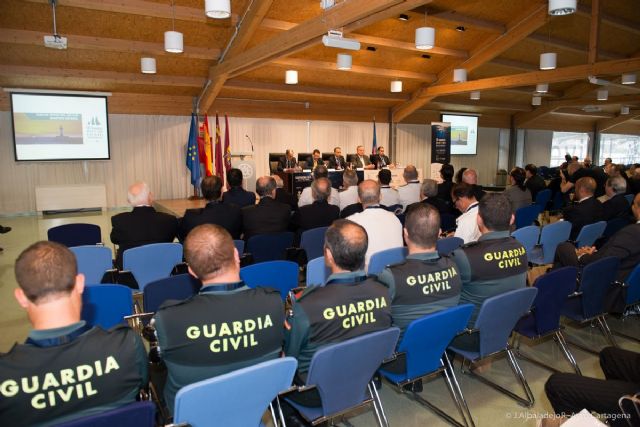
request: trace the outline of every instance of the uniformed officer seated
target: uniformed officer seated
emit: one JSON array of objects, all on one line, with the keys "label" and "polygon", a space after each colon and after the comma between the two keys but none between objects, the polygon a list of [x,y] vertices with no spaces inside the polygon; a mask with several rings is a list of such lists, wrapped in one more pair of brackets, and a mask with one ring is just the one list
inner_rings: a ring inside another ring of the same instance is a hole
[{"label": "uniformed officer seated", "polygon": [[[468,325],[471,328],[474,324],[480,308],[485,299],[526,286],[527,260],[524,246],[510,235],[510,227],[514,220],[509,201],[505,195],[496,193],[488,193],[479,203],[477,221],[481,236],[476,242],[469,243],[453,252],[451,257],[458,267],[462,284],[460,304],[473,303],[475,307]],[[459,336],[453,342],[456,347],[467,349],[474,349],[477,345],[477,334]]]},{"label": "uniformed officer seated", "polygon": [[239,277],[240,265],[239,256],[231,237],[225,229],[216,225],[207,224],[195,227],[188,235],[185,241],[184,250],[190,273],[201,280],[203,284],[199,294],[185,301],[165,303],[155,314],[155,325],[161,356],[167,366],[168,376],[164,391],[165,402],[172,413],[176,393],[183,386],[268,360],[279,357],[282,349],[283,335],[284,309],[279,291],[268,288],[249,289]]},{"label": "uniformed officer seated", "polygon": [[65,247],[57,243],[42,241],[32,245],[22,252],[15,264],[15,273],[19,288],[14,291],[18,302],[26,311],[33,328],[24,344],[16,344],[8,353],[0,355],[0,426],[52,425],[119,407],[134,402],[141,389],[146,386],[147,362],[144,348],[137,334],[126,326],[117,326],[107,331],[97,327],[91,327],[81,320],[82,296],[84,289],[84,275],[78,274],[75,256]]},{"label": "uniformed officer seated", "polygon": [[[313,355],[321,347],[328,344],[341,342],[368,333],[386,329],[391,326],[390,300],[387,288],[373,279],[368,279],[363,269],[368,242],[367,233],[363,227],[349,220],[336,220],[328,229],[325,236],[324,254],[326,263],[332,273],[328,278],[325,285],[306,288],[302,295],[293,303],[293,315],[287,320],[290,327],[286,337],[285,348],[286,355],[298,358],[298,372],[294,381],[303,385]],[[319,396],[314,389],[309,392],[294,394],[291,398],[306,406],[320,406]]]}]

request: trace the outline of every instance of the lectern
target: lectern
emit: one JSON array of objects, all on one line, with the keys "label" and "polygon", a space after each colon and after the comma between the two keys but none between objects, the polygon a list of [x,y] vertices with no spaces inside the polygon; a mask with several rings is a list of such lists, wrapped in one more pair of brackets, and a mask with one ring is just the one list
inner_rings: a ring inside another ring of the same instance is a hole
[{"label": "lectern", "polygon": [[234,153],[231,153],[231,159],[232,167],[242,170],[244,188],[248,191],[255,192],[256,188],[256,170],[252,152],[238,152]]}]

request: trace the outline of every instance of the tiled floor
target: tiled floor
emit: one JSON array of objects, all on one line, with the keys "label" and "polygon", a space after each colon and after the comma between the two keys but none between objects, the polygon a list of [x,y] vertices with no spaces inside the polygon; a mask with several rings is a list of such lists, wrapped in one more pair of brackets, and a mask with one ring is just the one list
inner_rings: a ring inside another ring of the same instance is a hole
[{"label": "tiled floor", "polygon": [[[13,263],[20,252],[31,243],[46,238],[46,230],[52,226],[74,222],[85,222],[97,224],[102,228],[103,241],[109,246],[110,217],[120,211],[109,211],[102,213],[71,214],[42,217],[35,216],[0,218],[0,224],[14,228],[9,234],[0,235],[0,246],[4,248],[0,255],[0,351],[7,351],[14,342],[24,340],[29,329],[27,318],[13,297],[13,291],[16,286],[13,270]],[[551,373],[526,361],[519,361],[537,401],[532,409],[525,408],[474,379],[460,373],[460,363],[455,363],[457,375],[475,421],[477,427],[502,426],[536,426],[536,417],[547,413],[552,409],[544,394],[544,383]],[[442,420],[420,405],[401,395],[385,384],[382,389],[381,397],[391,425],[411,427],[416,426],[446,425]],[[425,384],[423,396],[451,415],[458,416],[442,379],[434,378]],[[530,348],[525,344],[526,352],[568,372],[569,368],[553,341],[547,341]],[[521,391],[504,358],[498,358],[485,374],[520,394]],[[587,344],[591,348],[598,349],[604,346],[604,341],[597,328],[586,327],[579,329],[568,326],[566,335]],[[571,348],[584,374],[602,378],[596,356]],[[634,336],[640,336],[640,316],[635,316],[623,322],[610,318],[610,325]],[[356,426],[366,426],[375,425],[373,414],[368,411],[349,419]],[[640,352],[640,344],[619,337],[619,346]]]}]

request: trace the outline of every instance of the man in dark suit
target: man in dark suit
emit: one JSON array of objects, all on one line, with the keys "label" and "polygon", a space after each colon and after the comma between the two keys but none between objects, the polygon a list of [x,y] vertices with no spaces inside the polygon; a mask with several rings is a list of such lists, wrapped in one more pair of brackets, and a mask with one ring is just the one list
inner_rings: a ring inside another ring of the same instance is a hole
[{"label": "man in dark suit", "polygon": [[594,223],[603,219],[603,212],[602,205],[598,200],[594,198],[596,183],[594,179],[590,177],[584,177],[577,180],[575,184],[575,189],[574,202],[562,211],[563,219],[571,222],[572,226],[570,237],[571,240],[575,240],[581,229],[585,225]]},{"label": "man in dark suit", "polygon": [[261,200],[257,205],[242,207],[242,218],[245,241],[256,234],[274,233],[287,231],[289,224],[291,211],[288,205],[275,201],[276,187],[276,182],[271,176],[263,176],[258,179],[256,185],[256,191]]},{"label": "man in dark suit", "polygon": [[298,201],[296,196],[288,192],[284,187],[284,183],[281,177],[277,175],[270,175],[276,182],[276,193],[275,200],[281,203],[289,205],[292,211],[298,211]]},{"label": "man in dark suit", "polygon": [[179,231],[179,238],[182,243],[192,229],[201,224],[214,224],[219,225],[224,228],[229,232],[233,239],[239,239],[242,231],[242,225],[241,212],[239,207],[233,204],[223,204],[221,201],[223,181],[216,175],[203,178],[201,185],[202,194],[207,201],[205,208],[191,209],[187,209],[183,217],[180,222]]},{"label": "man in dark suit", "polygon": [[312,182],[311,187],[313,203],[309,205],[302,206],[292,217],[292,227],[297,230],[298,235],[307,230],[318,227],[330,226],[334,220],[339,218],[340,212],[339,207],[328,203],[328,199],[331,193],[331,182],[326,178],[318,178]]},{"label": "man in dark suit", "polygon": [[630,219],[631,215],[629,204],[625,196],[627,188],[627,184],[623,178],[619,176],[606,179],[605,191],[609,199],[602,203],[603,213],[603,220],[607,221],[616,218]]},{"label": "man in dark suit", "polygon": [[413,208],[422,204],[427,204],[432,206],[437,209],[440,215],[445,214],[451,214],[451,206],[449,205],[444,200],[437,198],[438,184],[435,180],[429,179],[425,179],[421,185],[421,201],[409,204],[405,212],[409,212]]},{"label": "man in dark suit", "polygon": [[370,162],[369,156],[365,154],[365,150],[363,146],[359,145],[356,150],[356,154],[353,158],[355,168],[374,169],[375,165]]},{"label": "man in dark suit", "polygon": [[390,165],[391,163],[389,157],[385,155],[385,151],[384,147],[381,146],[377,148],[377,154],[373,155],[371,158],[371,162],[379,169]]},{"label": "man in dark suit", "polygon": [[342,155],[341,151],[341,147],[335,147],[334,150],[334,154],[328,158],[328,169],[343,169],[346,167],[346,163],[344,158]]},{"label": "man in dark suit", "polygon": [[243,176],[242,171],[233,167],[232,169],[228,170],[226,174],[227,179],[228,189],[223,195],[222,200],[224,204],[234,204],[241,208],[245,206],[255,205],[256,197],[254,193],[247,191],[242,188]]},{"label": "man in dark suit", "polygon": [[307,162],[306,160],[308,170],[309,169],[314,170],[317,166],[324,165],[324,161],[322,159],[321,153],[318,149],[314,149],[311,157],[307,158]]},{"label": "man in dark suit", "polygon": [[144,245],[155,243],[172,242],[178,233],[178,219],[172,215],[156,211],[152,206],[152,196],[146,183],[138,182],[129,186],[127,197],[129,204],[133,206],[133,211],[117,214],[111,218],[112,228],[110,236],[112,243],[118,245],[116,257],[116,265],[118,269],[122,269],[122,254],[128,249]]},{"label": "man in dark suit", "polygon": [[531,193],[532,199],[534,202],[537,194],[538,193],[546,188],[546,184],[542,176],[538,175],[538,169],[536,165],[532,164],[528,164],[524,167],[526,178],[525,185]]},{"label": "man in dark suit", "polygon": [[280,158],[278,164],[277,170],[280,171],[296,168],[298,165],[295,156],[294,150],[290,149],[286,149],[285,156]]}]

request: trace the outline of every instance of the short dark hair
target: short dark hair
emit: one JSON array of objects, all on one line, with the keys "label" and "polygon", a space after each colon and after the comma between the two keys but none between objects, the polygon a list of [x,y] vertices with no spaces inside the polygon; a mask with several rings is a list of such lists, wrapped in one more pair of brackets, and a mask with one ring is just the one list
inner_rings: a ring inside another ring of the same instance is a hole
[{"label": "short dark hair", "polygon": [[458,198],[463,197],[467,198],[471,198],[475,197],[474,186],[464,183],[459,183],[454,185],[452,189],[452,193],[453,197]]},{"label": "short dark hair", "polygon": [[567,153],[564,157],[567,162],[571,162],[572,160],[572,159],[571,155]]},{"label": "short dark hair", "polygon": [[184,251],[185,259],[191,269],[200,280],[209,279],[227,270],[234,263],[234,245],[233,240],[229,233],[221,226],[212,224],[203,224],[192,229],[187,236],[184,243]]},{"label": "short dark hair", "polygon": [[58,243],[47,241],[40,241],[31,245],[20,254],[15,263],[15,275],[19,286],[30,301],[35,304],[53,300],[57,296],[67,295],[74,289],[77,272],[77,265],[75,255],[66,247]]},{"label": "short dark hair", "polygon": [[381,152],[379,151],[384,148],[384,146],[378,146],[377,148],[377,152]]},{"label": "short dark hair", "polygon": [[532,164],[527,164],[524,169],[527,171],[529,171],[533,176],[537,175],[538,169],[536,165]]},{"label": "short dark hair", "polygon": [[422,203],[418,203],[406,213],[405,223],[404,227],[407,231],[410,240],[416,244],[424,248],[430,248],[435,247],[439,235],[440,223],[440,215],[437,209],[428,204]]},{"label": "short dark hair", "polygon": [[256,182],[256,192],[259,197],[271,196],[273,191],[278,187],[274,178],[270,176],[264,176],[259,178]]},{"label": "short dark hair", "polygon": [[478,207],[478,215],[481,217],[486,228],[492,231],[509,231],[512,213],[511,206],[508,198],[503,193],[487,193],[480,201]]},{"label": "short dark hair", "polygon": [[313,173],[314,179],[321,178],[327,178],[328,176],[328,170],[326,166],[322,165],[318,165],[314,170]]},{"label": "short dark hair", "polygon": [[390,171],[387,169],[381,169],[378,173],[378,179],[380,183],[384,185],[388,185],[391,181],[392,176]]},{"label": "short dark hair", "polygon": [[333,222],[325,234],[325,247],[329,250],[333,257],[335,264],[342,269],[350,271],[360,270],[364,267],[365,256],[368,246],[368,236],[366,230],[358,224],[349,220],[344,219],[340,219]]},{"label": "short dark hair", "polygon": [[236,168],[233,168],[228,170],[226,174],[229,185],[233,187],[241,186],[243,181],[243,175],[241,170]]},{"label": "short dark hair", "polygon": [[318,149],[314,149],[312,153],[313,154],[317,153],[320,154],[320,150]]},{"label": "short dark hair", "polygon": [[454,169],[452,165],[448,164],[443,164],[441,167],[440,172],[441,175],[444,181],[450,181],[453,179],[454,173]]},{"label": "short dark hair", "polygon": [[526,177],[525,170],[519,167],[515,167],[510,171],[510,175],[514,180],[516,185],[520,190],[525,191],[526,189],[525,183]]},{"label": "short dark hair", "polygon": [[463,176],[464,172],[468,169],[466,167],[462,167],[456,172],[455,177],[455,181],[456,183],[460,183],[463,182]]},{"label": "short dark hair", "polygon": [[223,184],[222,179],[215,175],[204,177],[201,183],[201,188],[203,196],[207,201],[219,200],[222,194],[222,188]]}]

